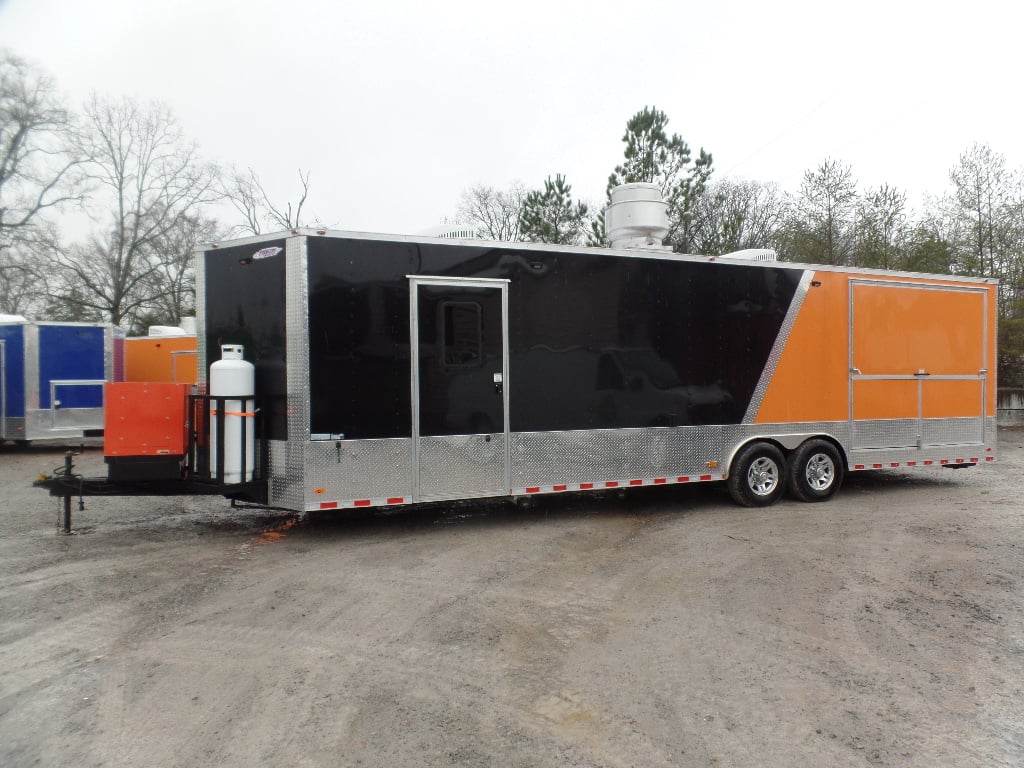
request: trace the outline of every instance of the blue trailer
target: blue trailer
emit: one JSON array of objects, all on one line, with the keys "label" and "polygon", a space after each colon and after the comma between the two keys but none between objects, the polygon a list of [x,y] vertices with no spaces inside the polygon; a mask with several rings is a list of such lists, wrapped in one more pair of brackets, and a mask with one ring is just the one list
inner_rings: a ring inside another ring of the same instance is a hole
[{"label": "blue trailer", "polygon": [[121,381],[124,377],[124,331],[108,324],[75,323],[5,319],[0,322],[0,440],[24,441],[57,438],[77,438],[102,434],[104,418],[103,383],[110,381]]}]

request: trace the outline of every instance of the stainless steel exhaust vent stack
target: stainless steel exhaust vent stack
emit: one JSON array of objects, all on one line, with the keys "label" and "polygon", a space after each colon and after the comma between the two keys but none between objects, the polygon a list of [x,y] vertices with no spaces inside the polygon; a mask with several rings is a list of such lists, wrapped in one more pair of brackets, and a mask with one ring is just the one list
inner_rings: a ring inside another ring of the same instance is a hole
[{"label": "stainless steel exhaust vent stack", "polygon": [[607,237],[614,248],[663,248],[662,241],[668,232],[667,205],[662,199],[660,187],[653,183],[638,182],[617,186],[611,192],[611,202],[605,210],[605,229]]}]

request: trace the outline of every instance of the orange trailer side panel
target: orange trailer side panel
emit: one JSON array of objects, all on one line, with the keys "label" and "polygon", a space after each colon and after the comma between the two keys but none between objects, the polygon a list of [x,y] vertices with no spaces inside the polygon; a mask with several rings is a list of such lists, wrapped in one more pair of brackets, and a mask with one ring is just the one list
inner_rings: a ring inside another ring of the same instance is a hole
[{"label": "orange trailer side panel", "polygon": [[[866,376],[912,376],[921,370],[932,376],[977,376],[982,368],[988,369],[985,413],[995,415],[995,285],[927,279],[893,279],[824,271],[815,273],[754,420],[758,423],[839,421],[850,418],[850,365]],[[866,380],[853,382],[853,419],[898,419],[918,416],[918,382],[914,380]],[[982,390],[980,381],[929,381],[926,377],[921,386],[921,417],[940,418],[980,415]]]},{"label": "orange trailer side panel", "polygon": [[809,288],[755,418],[756,423],[779,423],[844,420],[849,418],[848,399],[848,285],[846,273],[818,272],[812,278],[820,285]]},{"label": "orange trailer side panel", "polygon": [[125,380],[136,382],[171,382],[193,384],[197,383],[197,340],[195,336],[142,337],[125,339]]}]

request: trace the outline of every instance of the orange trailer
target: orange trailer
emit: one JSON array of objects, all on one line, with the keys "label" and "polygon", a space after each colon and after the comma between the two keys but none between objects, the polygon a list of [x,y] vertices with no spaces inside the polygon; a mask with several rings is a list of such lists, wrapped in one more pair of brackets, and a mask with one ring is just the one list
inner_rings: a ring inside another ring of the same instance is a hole
[{"label": "orange trailer", "polygon": [[125,339],[125,380],[131,382],[165,382],[193,384],[197,383],[197,336],[145,336]]}]

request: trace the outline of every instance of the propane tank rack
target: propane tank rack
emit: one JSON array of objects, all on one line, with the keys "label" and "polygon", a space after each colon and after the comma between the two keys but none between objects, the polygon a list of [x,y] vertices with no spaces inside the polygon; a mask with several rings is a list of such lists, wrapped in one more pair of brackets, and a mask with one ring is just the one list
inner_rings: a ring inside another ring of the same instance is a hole
[{"label": "propane tank rack", "polygon": [[51,496],[64,498],[64,532],[70,532],[70,507],[73,496],[81,499],[86,496],[152,496],[219,495],[232,500],[266,506],[268,499],[266,475],[266,448],[258,438],[263,432],[264,412],[255,398],[249,398],[252,418],[235,418],[240,445],[245,446],[251,428],[256,446],[254,466],[248,466],[247,450],[240,451],[238,472],[231,472],[245,479],[251,469],[252,479],[239,482],[228,482],[226,443],[228,439],[227,418],[240,415],[229,410],[229,401],[237,401],[238,397],[189,394],[187,398],[187,443],[182,456],[166,458],[180,461],[177,477],[167,477],[166,470],[136,470],[130,477],[111,471],[117,463],[108,463],[108,476],[86,477],[76,473],[73,457],[79,453],[69,451],[65,455],[65,463],[49,475],[38,478],[32,485],[48,490]]}]

